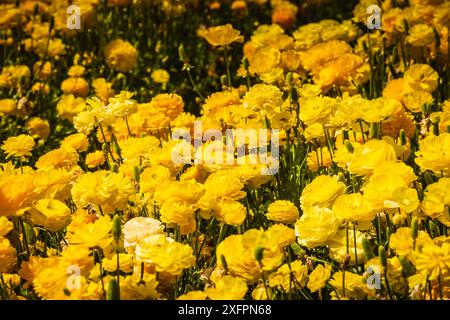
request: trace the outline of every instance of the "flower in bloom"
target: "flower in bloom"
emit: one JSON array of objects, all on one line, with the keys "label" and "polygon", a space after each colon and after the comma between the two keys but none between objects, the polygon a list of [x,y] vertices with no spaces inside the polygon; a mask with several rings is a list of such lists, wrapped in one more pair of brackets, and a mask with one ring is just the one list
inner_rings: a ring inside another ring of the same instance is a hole
[{"label": "flower in bloom", "polygon": [[243,299],[246,294],[248,290],[247,284],[244,280],[229,275],[225,275],[216,282],[214,288],[209,288],[204,291],[211,300],[239,300]]},{"label": "flower in bloom", "polygon": [[111,233],[112,226],[111,222],[111,218],[108,216],[103,216],[90,223],[80,223],[82,224],[72,222],[67,228],[67,236],[69,244],[74,245],[81,245],[90,248],[96,247],[97,246],[103,249],[107,248],[111,244],[113,240]]},{"label": "flower in bloom", "polygon": [[232,24],[227,24],[225,25],[211,27],[206,30],[202,32],[201,36],[206,39],[208,43],[214,46],[227,46],[234,42],[243,42],[243,36],[241,36],[239,31],[233,28]]},{"label": "flower in bloom", "polygon": [[48,121],[38,117],[34,117],[30,119],[29,119],[26,124],[26,128],[29,134],[34,137],[38,137],[41,139],[45,139],[49,136],[50,132],[50,126]]},{"label": "flower in bloom", "polygon": [[105,57],[107,65],[111,68],[120,72],[124,73],[128,72],[134,68],[137,62],[137,58],[138,54],[134,46],[130,43],[121,39],[117,39],[110,42],[105,48]]},{"label": "flower in bloom", "polygon": [[207,295],[205,292],[197,290],[193,291],[191,291],[177,297],[177,300],[205,300],[207,299]]},{"label": "flower in bloom", "polygon": [[16,157],[22,160],[25,160],[25,158],[31,156],[31,152],[35,144],[34,140],[31,136],[23,134],[15,137],[10,137],[3,142],[2,149],[6,154],[6,159],[12,157]]},{"label": "flower in bloom", "polygon": [[421,204],[421,208],[424,213],[428,216],[433,218],[437,218],[443,215],[446,211],[450,205],[450,196],[448,191],[450,188],[450,178],[441,178],[438,182],[428,185],[425,191],[424,198]]},{"label": "flower in bloom", "polygon": [[420,166],[422,170],[430,170],[440,174],[442,170],[446,175],[450,175],[450,133],[443,133],[438,136],[430,135],[423,139],[419,141],[419,151],[416,152],[416,156],[415,161]]},{"label": "flower in bloom", "polygon": [[313,206],[328,207],[332,205],[338,196],[344,193],[346,188],[345,184],[337,181],[336,177],[333,177],[325,175],[321,175],[316,177],[313,181],[304,188],[300,199],[302,210]]},{"label": "flower in bloom", "polygon": [[135,192],[135,186],[131,179],[120,173],[114,173],[102,170],[81,175],[76,181],[71,191],[72,196],[75,203],[79,208],[84,208],[91,205],[104,212],[105,213],[114,213],[116,209],[119,210],[124,210],[127,205],[129,197]]},{"label": "flower in bloom", "polygon": [[74,149],[80,152],[82,152],[86,151],[89,145],[89,143],[85,134],[81,133],[76,133],[78,134],[73,134],[66,137],[61,143],[61,147],[64,148]]},{"label": "flower in bloom", "polygon": [[307,281],[307,265],[303,264],[301,260],[297,260],[288,264],[284,264],[273,273],[269,275],[269,287],[280,287],[287,292],[296,288],[305,286]]},{"label": "flower in bloom", "polygon": [[293,223],[297,220],[299,216],[299,212],[296,206],[292,202],[285,200],[277,200],[269,205],[266,215],[267,219],[277,222],[286,223]]},{"label": "flower in bloom", "polygon": [[330,277],[331,275],[331,271],[332,269],[330,264],[320,264],[316,266],[316,267],[309,275],[309,279],[307,285],[311,292],[316,292],[325,287],[326,283]]},{"label": "flower in bloom", "polygon": [[367,222],[372,221],[376,214],[370,207],[365,197],[360,193],[352,193],[350,194],[344,194],[338,197],[335,202],[333,206],[333,213],[336,217],[345,221],[363,221]]},{"label": "flower in bloom", "polygon": [[440,246],[429,243],[431,244],[424,245],[420,253],[417,254],[415,261],[415,267],[419,273],[423,273],[429,276],[429,280],[437,280],[441,275],[445,277],[449,275],[450,269],[450,243],[444,243]]},{"label": "flower in bloom", "polygon": [[136,256],[139,261],[153,264],[157,272],[167,272],[173,275],[177,276],[181,274],[183,270],[194,266],[195,262],[195,258],[193,254],[193,249],[188,245],[177,242],[172,239],[169,241],[164,235],[153,235],[139,242],[136,248]]},{"label": "flower in bloom", "polygon": [[32,219],[35,224],[43,226],[46,229],[50,231],[55,232],[59,231],[66,227],[70,222],[70,209],[63,203],[57,200],[53,199],[39,199],[33,206],[32,215]]},{"label": "flower in bloom", "polygon": [[151,75],[152,80],[156,83],[162,83],[160,84],[168,83],[170,79],[170,75],[169,74],[166,70],[162,69],[156,69],[158,70],[154,70]]},{"label": "flower in bloom", "polygon": [[369,141],[364,144],[357,146],[354,151],[348,164],[348,169],[351,173],[359,175],[366,175],[371,174],[374,169],[381,163],[387,160],[397,160],[394,148],[389,144],[383,140],[374,139]]},{"label": "flower in bloom", "polygon": [[124,237],[124,246],[127,251],[134,250],[135,246],[142,240],[150,236],[155,235],[164,234],[164,225],[159,221],[155,219],[147,217],[137,217],[129,220],[124,224],[122,230]]},{"label": "flower in bloom", "polygon": [[35,190],[36,186],[36,182],[32,173],[16,174],[15,172],[1,171],[0,169],[0,216],[5,216],[7,217],[17,215],[20,210],[30,206],[37,196]]},{"label": "flower in bloom", "polygon": [[339,226],[337,218],[333,214],[331,209],[325,208],[316,207],[309,207],[295,224],[295,232],[298,238],[298,243],[308,248],[313,248],[325,245],[328,241],[332,239],[338,230]]},{"label": "flower in bloom", "polygon": [[105,155],[103,151],[96,151],[86,155],[86,159],[85,159],[87,167],[91,169],[95,168],[104,164],[106,160]]}]

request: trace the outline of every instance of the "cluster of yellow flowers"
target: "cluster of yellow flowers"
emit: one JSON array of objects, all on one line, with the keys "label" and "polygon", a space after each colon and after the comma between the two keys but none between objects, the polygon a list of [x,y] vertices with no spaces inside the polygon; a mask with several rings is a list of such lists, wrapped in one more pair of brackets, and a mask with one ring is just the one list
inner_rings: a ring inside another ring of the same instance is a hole
[{"label": "cluster of yellow flowers", "polygon": [[[223,65],[222,87],[204,97],[190,72],[193,67],[183,47],[179,47],[179,57],[197,97],[199,113],[187,112],[189,103],[179,91],[165,92],[171,78],[167,69],[153,68],[150,78],[162,90],[148,99],[140,99],[126,78],[141,68],[139,45],[126,41],[126,33],[103,45],[100,58],[93,52],[76,53],[71,61],[62,62],[82,32],[66,28],[68,1],[25,1],[18,6],[8,4],[0,6],[1,45],[9,49],[19,45],[21,53],[34,56],[31,66],[24,58],[10,65],[1,64],[0,83],[1,148],[0,179],[0,298],[5,299],[389,299],[450,299],[450,96],[448,58],[449,1],[425,1],[383,1],[381,30],[366,31],[367,7],[379,1],[361,0],[354,9],[352,19],[340,21],[330,19],[297,26],[298,15],[306,8],[285,1],[270,1],[271,24],[259,24],[248,39],[230,24],[197,28],[197,35]],[[70,1],[81,7],[83,24],[94,27],[98,10],[110,10],[98,0]],[[237,15],[269,1],[210,1],[208,11],[219,11],[226,5]],[[202,5],[197,1],[161,1],[156,5],[176,16]],[[133,8],[149,4],[144,1],[109,1],[108,7]],[[13,119],[22,134],[9,135],[6,121]],[[17,26],[25,35],[20,44],[12,41]],[[52,104],[42,106],[42,97],[58,92]],[[244,133],[244,139],[230,142],[229,131]],[[269,130],[269,138],[250,134],[259,129]],[[275,163],[279,169],[272,175],[263,170]],[[182,130],[190,136],[181,140],[173,134]],[[233,56],[242,42],[242,57]],[[92,65],[108,72],[92,73]],[[212,132],[223,134],[219,139]]]}]

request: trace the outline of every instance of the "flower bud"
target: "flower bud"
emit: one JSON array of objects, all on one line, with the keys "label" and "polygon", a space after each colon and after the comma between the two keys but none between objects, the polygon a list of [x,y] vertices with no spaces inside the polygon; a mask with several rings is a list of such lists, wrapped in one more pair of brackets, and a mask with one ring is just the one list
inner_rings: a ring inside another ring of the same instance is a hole
[{"label": "flower bud", "polygon": [[379,260],[380,258],[380,263],[383,267],[387,267],[387,258],[386,251],[384,247],[385,246],[379,246],[378,250]]},{"label": "flower bud", "polygon": [[343,173],[342,172],[338,172],[338,181],[341,182],[345,182],[345,177]]},{"label": "flower bud", "polygon": [[188,58],[185,51],[184,46],[181,44],[178,49],[179,57],[182,62],[186,63],[188,62]]},{"label": "flower bud", "polygon": [[245,70],[248,70],[249,66],[249,62],[248,58],[244,57],[242,60],[242,63]]},{"label": "flower bud", "polygon": [[54,28],[55,23],[55,19],[53,15],[51,17],[50,15],[49,27],[49,31],[53,30]]},{"label": "flower bud", "polygon": [[262,247],[258,246],[255,250],[255,259],[259,262],[263,259],[264,247]]},{"label": "flower bud", "polygon": [[428,224],[432,238],[434,238],[438,236],[439,236],[439,230],[436,224],[431,220],[429,220]]},{"label": "flower bud", "polygon": [[369,138],[374,139],[379,139],[380,137],[380,124],[378,123],[371,123],[370,126]]},{"label": "flower bud", "polygon": [[424,179],[427,186],[434,183],[434,179],[431,174],[428,171],[424,173]]},{"label": "flower bud", "polygon": [[226,261],[226,259],[224,255],[222,255],[220,256],[221,262],[225,270],[228,270],[228,265]]},{"label": "flower bud", "polygon": [[120,300],[118,292],[119,288],[116,279],[111,279],[108,284],[107,293],[107,300]]},{"label": "flower bud", "polygon": [[34,7],[33,14],[34,16],[38,15],[39,11],[39,5],[36,3]]},{"label": "flower bud", "polygon": [[363,249],[366,260],[369,260],[373,258],[374,254],[373,254],[371,246],[368,239],[365,237],[363,237],[362,242]]},{"label": "flower bud", "polygon": [[122,229],[121,218],[119,214],[116,214],[113,219],[112,224],[112,232],[113,236],[116,241],[120,240],[121,235],[122,233]]},{"label": "flower bud", "polygon": [[411,222],[411,235],[414,240],[417,239],[418,235],[419,224],[418,219],[414,217]]},{"label": "flower bud", "polygon": [[228,79],[227,75],[222,75],[220,78],[220,79],[222,86],[228,86]]},{"label": "flower bud", "polygon": [[436,136],[439,136],[439,124],[440,120],[439,117],[435,117],[433,122],[432,123],[433,134]]},{"label": "flower bud", "polygon": [[344,140],[349,140],[349,134],[347,130],[343,130],[342,133],[344,142],[346,141]]},{"label": "flower bud", "polygon": [[289,93],[290,99],[293,101],[297,101],[298,99],[298,93],[296,88],[295,87],[291,87],[291,89]]},{"label": "flower bud", "polygon": [[344,144],[347,149],[347,150],[349,153],[353,153],[354,152],[354,148],[352,144],[349,140],[345,140],[347,141],[344,141]]},{"label": "flower bud", "polygon": [[23,224],[26,237],[29,244],[34,244],[36,241],[36,235],[34,229],[31,225],[26,222],[23,223],[25,224]]},{"label": "flower bud", "polygon": [[410,262],[403,256],[399,256],[399,261],[402,266],[403,271],[406,276],[409,276],[414,274],[415,273],[413,268]]},{"label": "flower bud", "polygon": [[136,182],[137,183],[141,182],[140,181],[141,168],[139,166],[135,166],[133,169],[133,175],[134,179]]},{"label": "flower bud", "polygon": [[401,143],[401,145],[404,145],[402,146],[406,145],[407,142],[406,137],[405,130],[403,129],[401,129],[399,135]]},{"label": "flower bud", "polygon": [[293,76],[291,72],[287,73],[286,77],[286,81],[287,83],[291,83],[292,79],[293,81]]}]

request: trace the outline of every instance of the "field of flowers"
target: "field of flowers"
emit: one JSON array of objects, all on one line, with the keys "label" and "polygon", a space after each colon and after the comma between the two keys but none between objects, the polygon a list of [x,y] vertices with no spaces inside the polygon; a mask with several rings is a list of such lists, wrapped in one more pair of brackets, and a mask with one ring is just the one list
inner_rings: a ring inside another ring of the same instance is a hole
[{"label": "field of flowers", "polygon": [[149,299],[224,300],[361,300],[450,299],[450,87],[449,52],[450,0],[304,0],[4,0],[0,6],[0,300],[46,299],[139,300]]}]

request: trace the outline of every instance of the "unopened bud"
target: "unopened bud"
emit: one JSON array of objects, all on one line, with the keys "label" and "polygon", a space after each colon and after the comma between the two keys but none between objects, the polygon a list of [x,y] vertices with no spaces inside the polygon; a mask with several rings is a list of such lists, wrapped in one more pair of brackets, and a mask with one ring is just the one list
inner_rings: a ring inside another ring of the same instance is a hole
[{"label": "unopened bud", "polygon": [[180,45],[178,49],[179,57],[181,61],[186,63],[188,62],[188,58],[187,56],[183,45]]},{"label": "unopened bud", "polygon": [[116,280],[117,279],[111,279],[108,284],[107,293],[107,300],[119,300],[118,288],[118,284]]},{"label": "unopened bud", "polygon": [[432,126],[433,132],[433,133],[435,136],[439,136],[440,132],[439,134],[439,119],[437,122],[433,122]]},{"label": "unopened bud", "polygon": [[291,87],[291,89],[289,93],[290,99],[293,101],[297,101],[298,99],[298,93],[296,88],[295,87]]},{"label": "unopened bud", "polygon": [[346,254],[343,261],[342,265],[342,269],[344,270],[347,269],[349,265],[351,260],[351,256],[348,254]]},{"label": "unopened bud", "polygon": [[405,130],[403,129],[401,129],[399,133],[400,141],[401,141],[401,145],[404,145],[402,146],[406,145],[407,142],[406,137]]},{"label": "unopened bud", "polygon": [[349,153],[353,153],[354,152],[354,148],[352,144],[349,140],[345,140],[347,141],[344,141],[344,144],[346,148]]},{"label": "unopened bud", "polygon": [[338,172],[338,181],[341,182],[345,182],[345,174],[344,176],[343,172]]},{"label": "unopened bud", "polygon": [[259,262],[263,259],[264,247],[257,247],[255,250],[255,259]]},{"label": "unopened bud", "polygon": [[221,255],[220,258],[222,264],[225,270],[228,270],[228,265],[226,259],[224,255]]},{"label": "unopened bud", "polygon": [[140,181],[141,168],[139,166],[135,166],[133,169],[133,175],[134,179],[136,182],[137,183],[141,182]]},{"label": "unopened bud", "polygon": [[413,239],[417,239],[418,235],[419,223],[418,219],[415,217],[413,217],[411,223],[411,235]]},{"label": "unopened bud", "polygon": [[122,232],[122,225],[121,218],[119,214],[116,214],[113,219],[112,224],[112,232],[113,236],[116,241],[120,240],[120,239]]},{"label": "unopened bud", "polygon": [[366,259],[367,260],[368,260],[372,259],[374,255],[370,244],[368,239],[365,237],[363,237],[362,242],[363,249],[364,255]]},{"label": "unopened bud", "polygon": [[293,81],[293,76],[291,72],[287,73],[286,77],[286,81],[287,83],[291,83],[292,79]]},{"label": "unopened bud", "polygon": [[55,19],[53,15],[51,17],[50,15],[49,27],[49,31],[53,30],[55,23]]},{"label": "unopened bud", "polygon": [[347,130],[344,130],[342,131],[343,137],[344,142],[345,140],[349,140],[349,134]]},{"label": "unopened bud", "polygon": [[383,267],[387,267],[387,258],[386,251],[384,247],[385,246],[379,246],[378,250],[379,260],[380,258],[380,263]]},{"label": "unopened bud", "polygon": [[434,238],[438,236],[439,236],[439,230],[436,224],[431,220],[429,220],[428,224],[432,238]]},{"label": "unopened bud", "polygon": [[399,261],[401,265],[405,275],[408,276],[412,275],[415,273],[413,267],[409,261],[403,256],[399,256]]},{"label": "unopened bud", "polygon": [[228,79],[227,75],[222,75],[220,78],[220,79],[222,86],[228,86]]},{"label": "unopened bud", "polygon": [[118,173],[119,171],[119,165],[118,167],[117,163],[114,163],[112,166],[111,170],[113,171],[111,172]]},{"label": "unopened bud", "polygon": [[424,179],[427,186],[434,183],[434,179],[431,174],[431,173],[427,171],[427,172],[424,173]]},{"label": "unopened bud", "polygon": [[36,234],[33,227],[29,224],[27,222],[23,222],[25,223],[23,224],[26,237],[29,244],[34,244],[36,241]]},{"label": "unopened bud", "polygon": [[374,139],[379,139],[380,135],[380,124],[378,123],[371,123],[370,126],[369,138]]},{"label": "unopened bud", "polygon": [[39,5],[36,3],[34,7],[33,14],[35,16],[39,14]]},{"label": "unopened bud", "polygon": [[248,58],[244,57],[242,60],[242,63],[245,70],[248,70],[249,66],[249,62]]}]

